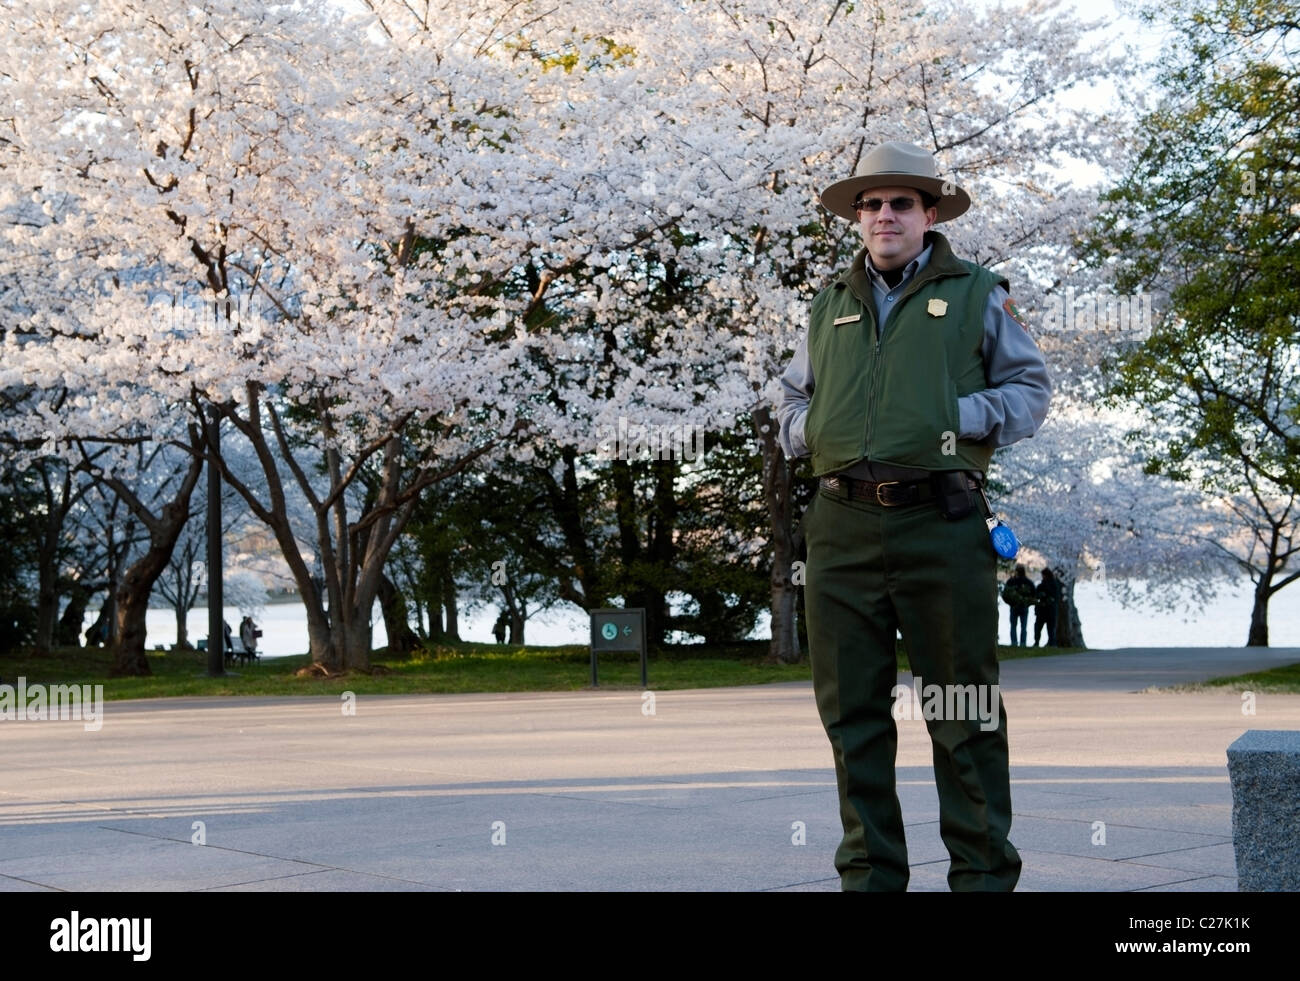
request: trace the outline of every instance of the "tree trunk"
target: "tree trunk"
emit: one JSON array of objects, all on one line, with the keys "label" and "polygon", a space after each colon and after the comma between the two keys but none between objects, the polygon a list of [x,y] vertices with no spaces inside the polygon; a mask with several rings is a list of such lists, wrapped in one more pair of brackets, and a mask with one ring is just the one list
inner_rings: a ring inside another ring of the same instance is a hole
[{"label": "tree trunk", "polygon": [[[249,441],[258,456],[268,505],[216,454],[225,482],[245,499],[253,513],[271,528],[308,611],[308,629],[312,661],[330,670],[370,671],[370,619],[387,559],[417,505],[420,491],[434,482],[453,476],[490,451],[497,441],[489,441],[460,458],[454,465],[436,472],[431,465],[407,471],[407,445],[399,428],[364,451],[371,460],[383,459],[378,474],[369,484],[355,521],[348,513],[348,489],[356,478],[358,460],[347,468],[340,452],[331,407],[322,394],[315,405],[329,490],[322,498],[294,448],[273,401],[256,382],[246,384],[248,417],[241,417],[233,404],[219,406],[222,415]],[[281,470],[286,465],[313,510],[328,613],[318,598],[289,517]],[[444,603],[448,603],[449,631],[456,630],[455,586],[444,581]],[[262,419],[265,412],[279,452],[273,454]],[[383,457],[371,456],[380,449]]]},{"label": "tree trunk", "polygon": [[444,573],[443,584],[443,603],[446,613],[446,624],[445,629],[446,639],[451,642],[460,642],[458,623],[458,608],[457,591],[453,576],[448,568]]},{"label": "tree trunk", "polygon": [[[58,612],[57,570],[58,562],[58,530],[63,522],[51,511],[43,523],[41,544],[38,550],[38,578],[37,621],[34,645],[34,652],[38,657],[51,654],[54,646]],[[58,524],[52,535],[49,526]]]},{"label": "tree trunk", "polygon": [[792,472],[777,441],[778,426],[768,407],[753,411],[752,417],[761,450],[764,494],[772,533],[773,557],[771,576],[771,643],[768,659],[783,663],[796,663],[802,656],[796,624],[795,610],[797,605],[798,587],[793,580],[794,545],[792,529]]},{"label": "tree trunk", "polygon": [[790,569],[791,563],[788,553],[779,546],[775,550],[771,594],[771,644],[768,657],[782,663],[796,663],[802,655],[798,642],[795,611],[797,594],[789,575],[779,576],[780,569]]},{"label": "tree trunk", "polygon": [[330,623],[323,610],[323,605],[320,601],[305,602],[310,654],[314,663],[327,667],[341,663],[341,656],[334,652],[334,640],[331,633]]},{"label": "tree trunk", "polygon": [[348,670],[367,672],[371,670],[370,654],[372,649],[372,639],[368,612],[363,617],[358,610],[338,628],[339,642],[338,647],[342,652],[342,667]]},{"label": "tree trunk", "polygon": [[44,512],[37,549],[38,575],[37,622],[34,646],[36,655],[46,655],[52,652],[55,641],[59,602],[58,581],[59,555],[64,522],[71,507],[81,495],[80,489],[73,495],[71,471],[64,464],[57,464],[61,474],[52,482],[49,469],[56,464],[43,464],[40,469],[44,501]]},{"label": "tree trunk", "polygon": [[117,588],[117,619],[118,633],[114,661],[109,676],[148,676],[151,671],[145,651],[147,610],[153,587],[170,562],[176,544],[190,517],[189,503],[203,468],[203,435],[197,426],[189,426],[190,458],[173,497],[154,514],[132,490],[116,477],[96,475],[96,479],[112,490],[147,531],[149,544],[143,556],[128,569]]},{"label": "tree trunk", "polygon": [[535,472],[545,486],[551,514],[561,530],[564,542],[572,561],[572,567],[562,571],[559,592],[562,598],[585,610],[608,606],[608,599],[603,590],[600,563],[593,552],[583,524],[584,512],[576,471],[577,451],[572,445],[566,445],[561,452],[563,467],[561,483],[557,483],[549,469],[540,467]]},{"label": "tree trunk", "polygon": [[619,533],[619,555],[622,572],[623,593],[626,609],[644,608],[647,647],[662,646],[668,626],[668,617],[665,598],[667,577],[671,571],[672,544],[671,536],[675,520],[675,499],[672,495],[671,472],[664,469],[675,467],[674,461],[656,461],[653,465],[655,472],[655,489],[647,535],[649,546],[643,548],[633,472],[628,462],[616,459],[611,465]]},{"label": "tree trunk", "polygon": [[1056,614],[1056,642],[1058,647],[1086,647],[1083,637],[1081,624],[1074,598],[1076,580],[1073,575],[1067,576],[1058,573],[1058,581],[1060,585],[1060,600],[1057,605]]},{"label": "tree trunk", "polygon": [[158,547],[151,547],[144,557],[127,570],[119,588],[117,610],[118,641],[113,663],[109,672],[110,677],[131,676],[149,676],[152,672],[145,652],[146,636],[146,616],[153,583],[166,565],[170,553],[160,554]]},{"label": "tree trunk", "polygon": [[418,588],[411,594],[411,601],[414,607],[416,627],[415,632],[419,640],[428,640],[428,634],[426,625],[425,609]]},{"label": "tree trunk", "polygon": [[[799,650],[804,651],[809,650],[809,642],[807,632],[806,605],[806,593],[802,584],[796,588],[796,633]],[[807,552],[802,518],[800,524],[793,534],[793,553],[796,561],[802,563],[801,570],[806,570],[807,564]]]},{"label": "tree trunk", "polygon": [[503,599],[500,615],[505,620],[507,643],[512,644],[523,644],[523,626],[524,618],[511,580],[507,577],[505,582],[501,583],[500,587]]},{"label": "tree trunk", "polygon": [[205,540],[189,537],[178,553],[174,551],[168,567],[159,582],[158,593],[170,603],[176,620],[176,650],[194,650],[188,638],[188,614],[194,606],[199,590],[194,569],[201,545],[207,545]]},{"label": "tree trunk", "polygon": [[129,553],[132,535],[128,519],[122,543],[117,545],[113,529],[109,528],[108,550],[109,554],[108,573],[108,582],[104,602],[107,612],[105,646],[114,647],[118,644],[120,636],[118,612],[118,593],[121,582],[121,569],[126,557]]},{"label": "tree trunk", "polygon": [[418,646],[418,639],[410,627],[405,599],[392,581],[385,575],[380,578],[379,597],[388,638],[388,653],[390,657],[408,657]]},{"label": "tree trunk", "polygon": [[428,620],[428,638],[431,642],[440,643],[446,639],[443,617],[442,601],[440,595],[436,597],[430,597],[427,604]]},{"label": "tree trunk", "polygon": [[[1271,589],[1272,573],[1271,569],[1262,572],[1255,586],[1250,624],[1247,643],[1247,647],[1269,647],[1267,612]],[[1274,556],[1269,555],[1270,564]]]},{"label": "tree trunk", "polygon": [[189,500],[202,469],[203,459],[198,453],[197,436],[192,436],[195,453],[175,497],[164,506],[156,517],[147,512],[133,494],[128,502],[149,531],[150,545],[144,555],[128,569],[118,589],[118,644],[110,676],[146,676],[152,673],[145,652],[146,636],[146,614],[154,585],[169,563],[176,543],[189,517]]},{"label": "tree trunk", "polygon": [[[219,407],[222,416],[249,440],[259,459],[269,505],[264,503],[230,467],[219,453],[214,453],[215,435],[208,440],[208,456],[221,467],[223,480],[240,494],[252,510],[272,531],[297,586],[306,611],[311,661],[333,673],[348,670],[370,671],[369,619],[391,542],[388,532],[394,519],[401,528],[410,512],[404,507],[396,519],[383,515],[362,533],[349,524],[337,450],[326,449],[325,462],[334,496],[320,499],[294,454],[273,405],[256,383],[248,383],[248,419],[240,417],[232,404]],[[318,588],[312,571],[304,560],[289,515],[277,455],[272,452],[262,420],[265,407],[279,450],[278,459],[287,464],[314,510],[323,589]],[[396,488],[393,482],[393,447],[386,447],[384,496],[388,499]],[[327,423],[322,422],[327,445],[333,436]]]},{"label": "tree trunk", "polygon": [[119,526],[118,514],[123,502],[114,496],[109,508],[108,519],[104,524],[105,546],[105,581],[92,590],[92,594],[102,589],[105,595],[95,621],[89,631],[90,636],[98,638],[101,627],[105,635],[94,642],[108,648],[116,647],[119,639],[118,594],[121,582],[121,569],[134,543],[131,515],[128,513]]},{"label": "tree trunk", "polygon": [[191,650],[192,648],[188,640],[187,616],[188,611],[183,604],[178,604],[175,609],[177,639],[174,650]]},{"label": "tree trunk", "polygon": [[316,604],[308,608],[308,630],[310,651],[313,663],[319,665],[332,673],[347,671],[370,672],[371,631],[368,617],[358,617],[356,609],[349,609],[346,616],[334,616],[327,619]]}]

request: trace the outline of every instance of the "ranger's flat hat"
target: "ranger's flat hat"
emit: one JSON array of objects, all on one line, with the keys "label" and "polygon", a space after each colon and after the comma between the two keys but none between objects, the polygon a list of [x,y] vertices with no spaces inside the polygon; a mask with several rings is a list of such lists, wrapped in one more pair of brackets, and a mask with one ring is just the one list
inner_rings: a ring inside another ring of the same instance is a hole
[{"label": "ranger's flat hat", "polygon": [[822,205],[833,213],[852,221],[858,220],[853,205],[861,192],[878,187],[898,186],[914,188],[928,193],[939,199],[936,222],[944,222],[960,216],[970,207],[970,199],[967,193],[953,183],[938,178],[934,157],[921,147],[891,140],[874,147],[864,155],[854,177],[836,182],[825,189],[821,196]]}]

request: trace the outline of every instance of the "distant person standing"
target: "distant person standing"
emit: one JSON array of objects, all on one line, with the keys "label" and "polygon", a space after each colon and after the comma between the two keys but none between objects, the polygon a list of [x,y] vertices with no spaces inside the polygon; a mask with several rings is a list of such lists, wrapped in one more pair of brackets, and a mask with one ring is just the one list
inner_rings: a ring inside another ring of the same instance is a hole
[{"label": "distant person standing", "polygon": [[251,616],[245,616],[240,625],[240,638],[245,651],[249,657],[256,657],[257,639],[261,634]]},{"label": "distant person standing", "polygon": [[505,644],[507,628],[507,617],[504,611],[502,611],[495,624],[492,631],[496,639],[497,644]]},{"label": "distant person standing", "polygon": [[[1015,574],[1003,585],[1002,598],[1010,607],[1011,639],[1010,646],[1026,646],[1026,636],[1029,607],[1035,603],[1036,595],[1036,587],[1026,574],[1024,565],[1018,563],[1015,568]],[[1019,640],[1017,641],[1017,622],[1019,626]]]},{"label": "distant person standing", "polygon": [[1041,579],[1035,591],[1035,621],[1034,625],[1035,647],[1039,646],[1040,633],[1045,624],[1047,629],[1047,646],[1057,647],[1056,635],[1057,617],[1061,595],[1061,588],[1059,582],[1050,568],[1044,568]]}]

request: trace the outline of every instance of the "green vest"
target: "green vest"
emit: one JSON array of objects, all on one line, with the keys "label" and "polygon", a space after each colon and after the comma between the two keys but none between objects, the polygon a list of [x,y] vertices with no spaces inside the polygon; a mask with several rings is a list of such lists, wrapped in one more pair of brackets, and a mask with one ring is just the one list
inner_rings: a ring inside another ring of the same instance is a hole
[{"label": "green vest", "polygon": [[1008,283],[986,268],[954,257],[944,236],[930,231],[925,238],[932,247],[931,257],[898,298],[882,338],[877,340],[875,305],[865,265],[866,249],[860,250],[849,269],[812,301],[808,348],[815,386],[805,421],[804,435],[816,476],[845,470],[863,459],[931,471],[971,469],[987,472],[993,448],[985,443],[956,439],[960,430],[957,398],[987,388],[982,352],[985,307],[994,286]]}]

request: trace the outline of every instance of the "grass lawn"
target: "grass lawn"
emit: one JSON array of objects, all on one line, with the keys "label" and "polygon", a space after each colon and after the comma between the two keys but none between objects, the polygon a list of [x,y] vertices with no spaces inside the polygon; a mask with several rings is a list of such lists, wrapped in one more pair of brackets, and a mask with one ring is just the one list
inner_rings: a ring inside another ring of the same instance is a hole
[{"label": "grass lawn", "polygon": [[[387,659],[384,649],[374,653],[375,674],[351,673],[332,679],[294,676],[310,662],[305,655],[228,668],[226,678],[207,678],[205,652],[150,652],[151,678],[108,678],[112,655],[101,649],[68,648],[41,659],[28,654],[0,657],[0,681],[13,685],[20,676],[29,684],[103,684],[105,700],[185,696],[276,695],[337,695],[343,691],[370,694],[572,691],[590,688],[589,648],[579,645],[555,647],[513,647],[493,644],[461,643],[441,645],[407,659]],[[719,687],[812,680],[807,658],[795,665],[765,664],[768,641],[748,641],[739,644],[705,648],[695,645],[669,646],[649,658],[649,688],[656,690]],[[601,689],[640,689],[639,659],[635,654],[602,654],[598,668]],[[1000,659],[1070,653],[1077,649],[998,648]],[[908,668],[900,644],[899,667]]]},{"label": "grass lawn", "polygon": [[1199,684],[1174,686],[1170,690],[1182,692],[1187,691],[1206,691],[1218,688],[1231,688],[1245,691],[1300,694],[1300,664],[1292,664],[1262,671],[1213,679]]}]

